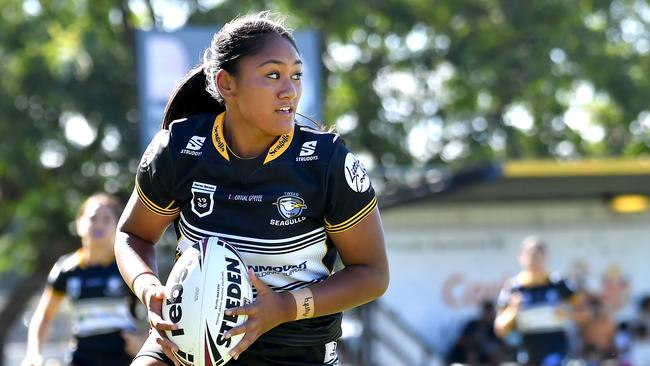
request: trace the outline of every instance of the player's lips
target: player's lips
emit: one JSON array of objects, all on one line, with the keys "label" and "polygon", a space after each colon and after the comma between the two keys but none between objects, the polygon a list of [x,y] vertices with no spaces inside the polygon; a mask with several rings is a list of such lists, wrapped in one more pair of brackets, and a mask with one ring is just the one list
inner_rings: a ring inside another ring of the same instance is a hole
[{"label": "player's lips", "polygon": [[291,105],[284,105],[275,110],[276,112],[284,114],[292,114],[294,111],[294,107]]}]

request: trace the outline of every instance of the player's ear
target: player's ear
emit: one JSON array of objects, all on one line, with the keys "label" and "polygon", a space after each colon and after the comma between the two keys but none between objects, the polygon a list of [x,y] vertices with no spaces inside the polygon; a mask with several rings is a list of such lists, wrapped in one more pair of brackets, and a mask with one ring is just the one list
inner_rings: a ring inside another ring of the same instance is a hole
[{"label": "player's ear", "polygon": [[221,96],[226,100],[230,100],[236,96],[236,87],[235,78],[227,71],[221,68],[216,74],[216,85]]}]

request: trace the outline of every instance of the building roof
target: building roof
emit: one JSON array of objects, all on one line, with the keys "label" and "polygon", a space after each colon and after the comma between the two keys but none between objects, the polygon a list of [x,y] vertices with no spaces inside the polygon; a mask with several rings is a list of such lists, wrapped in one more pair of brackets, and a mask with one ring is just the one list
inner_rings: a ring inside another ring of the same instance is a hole
[{"label": "building roof", "polygon": [[587,160],[565,162],[545,160],[532,160],[485,164],[453,172],[437,169],[437,174],[422,174],[423,178],[416,182],[394,186],[381,192],[380,197],[382,209],[417,202],[481,202],[550,200],[600,198],[607,200],[617,195],[630,194],[650,196],[650,159],[593,159]]}]

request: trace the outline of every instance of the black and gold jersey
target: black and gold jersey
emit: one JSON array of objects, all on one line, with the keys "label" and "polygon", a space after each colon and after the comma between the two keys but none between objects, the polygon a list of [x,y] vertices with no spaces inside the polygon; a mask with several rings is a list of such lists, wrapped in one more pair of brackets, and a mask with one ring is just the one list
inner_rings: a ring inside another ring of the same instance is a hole
[{"label": "black and gold jersey", "polygon": [[[366,217],[378,205],[373,188],[363,165],[346,147],[337,134],[314,130],[298,125],[289,133],[279,137],[266,154],[250,159],[240,159],[230,151],[223,133],[223,115],[202,114],[173,122],[167,130],[161,130],[154,138],[141,159],[136,181],[136,189],[143,204],[156,214],[176,216],[175,227],[178,238],[178,254],[206,236],[217,236],[231,243],[240,252],[246,263],[262,281],[276,291],[286,291],[301,288],[323,280],[332,274],[337,252],[327,234],[347,230]],[[263,336],[267,341],[291,345],[323,344],[339,337],[341,314],[281,324]]]},{"label": "black and gold jersey", "polygon": [[[82,266],[80,251],[61,257],[52,268],[48,277],[48,284],[56,292],[67,296],[73,308],[72,316],[73,320],[73,333],[77,339],[88,338],[99,339],[94,336],[127,330],[134,331],[137,327],[131,311],[131,307],[133,298],[130,290],[124,282],[115,261],[108,265],[94,265]],[[123,348],[122,342],[118,339],[116,349]],[[97,344],[95,348],[101,348],[108,345]]]}]

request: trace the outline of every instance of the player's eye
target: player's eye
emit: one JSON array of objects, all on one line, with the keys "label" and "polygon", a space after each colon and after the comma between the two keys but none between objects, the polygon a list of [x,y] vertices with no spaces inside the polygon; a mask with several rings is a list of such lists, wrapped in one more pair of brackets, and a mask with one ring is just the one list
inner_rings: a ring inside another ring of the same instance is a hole
[{"label": "player's eye", "polygon": [[297,72],[299,73],[296,73],[292,75],[292,79],[297,80],[301,80],[302,76],[302,72]]},{"label": "player's eye", "polygon": [[276,80],[280,78],[280,74],[277,72],[274,72],[267,74],[267,78],[268,77],[272,79],[275,79]]}]

